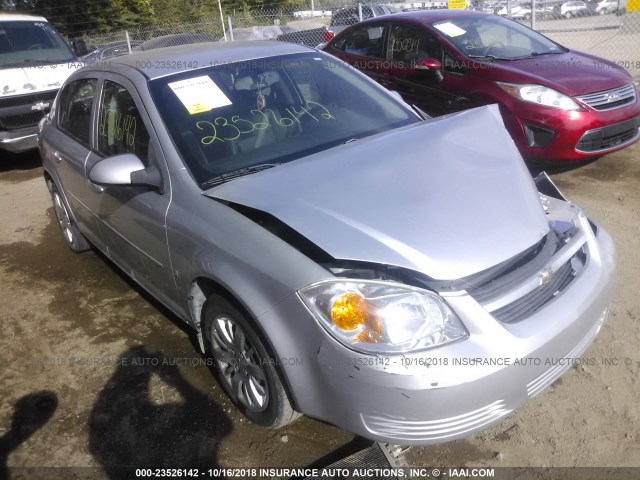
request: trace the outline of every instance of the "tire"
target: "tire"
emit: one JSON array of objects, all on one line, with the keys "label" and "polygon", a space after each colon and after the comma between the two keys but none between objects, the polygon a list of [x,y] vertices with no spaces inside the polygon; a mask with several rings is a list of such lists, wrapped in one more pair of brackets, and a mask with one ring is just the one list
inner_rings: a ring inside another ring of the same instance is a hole
[{"label": "tire", "polygon": [[275,367],[275,363],[256,330],[244,314],[222,296],[212,295],[203,306],[204,331],[209,350],[215,362],[219,382],[239,410],[253,423],[269,428],[279,428],[290,423],[300,415],[293,408]]},{"label": "tire", "polygon": [[71,250],[75,252],[82,252],[90,249],[91,245],[80,231],[70,215],[62,197],[57,187],[53,181],[47,179],[47,184],[51,194],[54,210],[64,241]]},{"label": "tire", "polygon": [[570,12],[566,12],[565,17],[567,19],[571,19],[572,17],[572,13]]}]

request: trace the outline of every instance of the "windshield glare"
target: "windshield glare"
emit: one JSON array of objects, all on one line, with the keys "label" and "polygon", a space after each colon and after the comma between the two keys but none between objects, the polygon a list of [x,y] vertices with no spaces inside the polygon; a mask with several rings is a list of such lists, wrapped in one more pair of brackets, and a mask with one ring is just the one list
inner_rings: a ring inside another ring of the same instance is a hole
[{"label": "windshield glare", "polygon": [[441,22],[437,22],[430,25],[452,43],[465,55],[471,58],[489,57],[498,59],[513,60],[538,55],[564,53],[565,49],[559,45],[534,31],[514,21],[495,15],[486,15],[488,16],[463,18]]},{"label": "windshield glare", "polygon": [[186,165],[201,186],[213,183],[222,175],[249,167],[288,162],[354,140],[420,121],[416,114],[355,71],[338,61],[316,52],[307,54],[289,55],[222,65],[161,78],[150,82],[150,89],[156,105]]},{"label": "windshield glare", "polygon": [[49,64],[69,62],[75,59],[70,49],[54,28],[46,22],[16,21],[2,21],[0,25],[0,68],[14,68],[18,66],[31,66],[41,64]]}]

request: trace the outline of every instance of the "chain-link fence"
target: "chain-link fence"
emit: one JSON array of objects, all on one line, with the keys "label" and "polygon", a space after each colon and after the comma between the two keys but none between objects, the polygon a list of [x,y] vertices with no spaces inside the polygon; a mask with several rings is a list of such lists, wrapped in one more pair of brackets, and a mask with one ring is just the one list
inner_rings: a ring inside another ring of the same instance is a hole
[{"label": "chain-link fence", "polygon": [[[264,8],[226,14],[221,17],[216,12],[209,18],[195,22],[138,28],[104,35],[86,35],[82,38],[90,48],[96,49],[87,60],[98,61],[132,51],[204,41],[280,40],[315,46],[328,40],[332,35],[361,20],[394,12],[441,8],[446,8],[447,2],[338,4],[310,0],[309,9],[272,9]],[[531,0],[521,2],[512,0],[468,4],[467,8],[505,16],[529,26],[568,48],[585,52],[610,60],[630,71],[635,78],[640,79],[640,11],[627,12],[626,0],[577,1]]]}]

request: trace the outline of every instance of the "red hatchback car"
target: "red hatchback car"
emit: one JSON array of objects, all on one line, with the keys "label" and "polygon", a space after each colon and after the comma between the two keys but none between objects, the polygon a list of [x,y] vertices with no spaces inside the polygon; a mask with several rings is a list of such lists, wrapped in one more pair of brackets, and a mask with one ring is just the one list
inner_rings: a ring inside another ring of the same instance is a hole
[{"label": "red hatchback car", "polygon": [[387,15],[356,24],[335,37],[322,49],[358,68],[386,87],[401,94],[406,102],[417,106],[431,115],[439,115],[492,103],[499,104],[506,127],[525,158],[531,161],[554,162],[576,162],[595,157],[629,146],[640,138],[640,106],[638,89],[628,72],[613,63],[598,57],[570,50],[514,21],[494,15],[470,11],[432,10]]}]

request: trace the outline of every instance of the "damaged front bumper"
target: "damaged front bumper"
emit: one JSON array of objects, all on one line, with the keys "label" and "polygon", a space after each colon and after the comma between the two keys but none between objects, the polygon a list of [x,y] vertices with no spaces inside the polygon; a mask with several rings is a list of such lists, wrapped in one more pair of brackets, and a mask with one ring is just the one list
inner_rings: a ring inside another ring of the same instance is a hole
[{"label": "damaged front bumper", "polygon": [[316,329],[305,339],[298,339],[288,346],[299,344],[294,350],[301,361],[281,365],[288,384],[296,386],[291,391],[297,408],[305,414],[327,421],[374,440],[396,444],[415,445],[445,442],[473,433],[508,415],[547,387],[572,366],[590,360],[581,357],[600,329],[608,314],[615,274],[615,248],[609,235],[601,228],[595,233],[592,224],[580,213],[580,233],[584,238],[584,248],[588,253],[584,264],[565,290],[549,299],[543,306],[517,320],[501,321],[483,304],[466,291],[440,293],[469,330],[469,339],[423,352],[401,355],[366,355],[347,348],[329,337],[317,324],[310,314],[294,294],[259,319],[267,325],[271,316],[287,316],[301,323],[314,322]]}]

